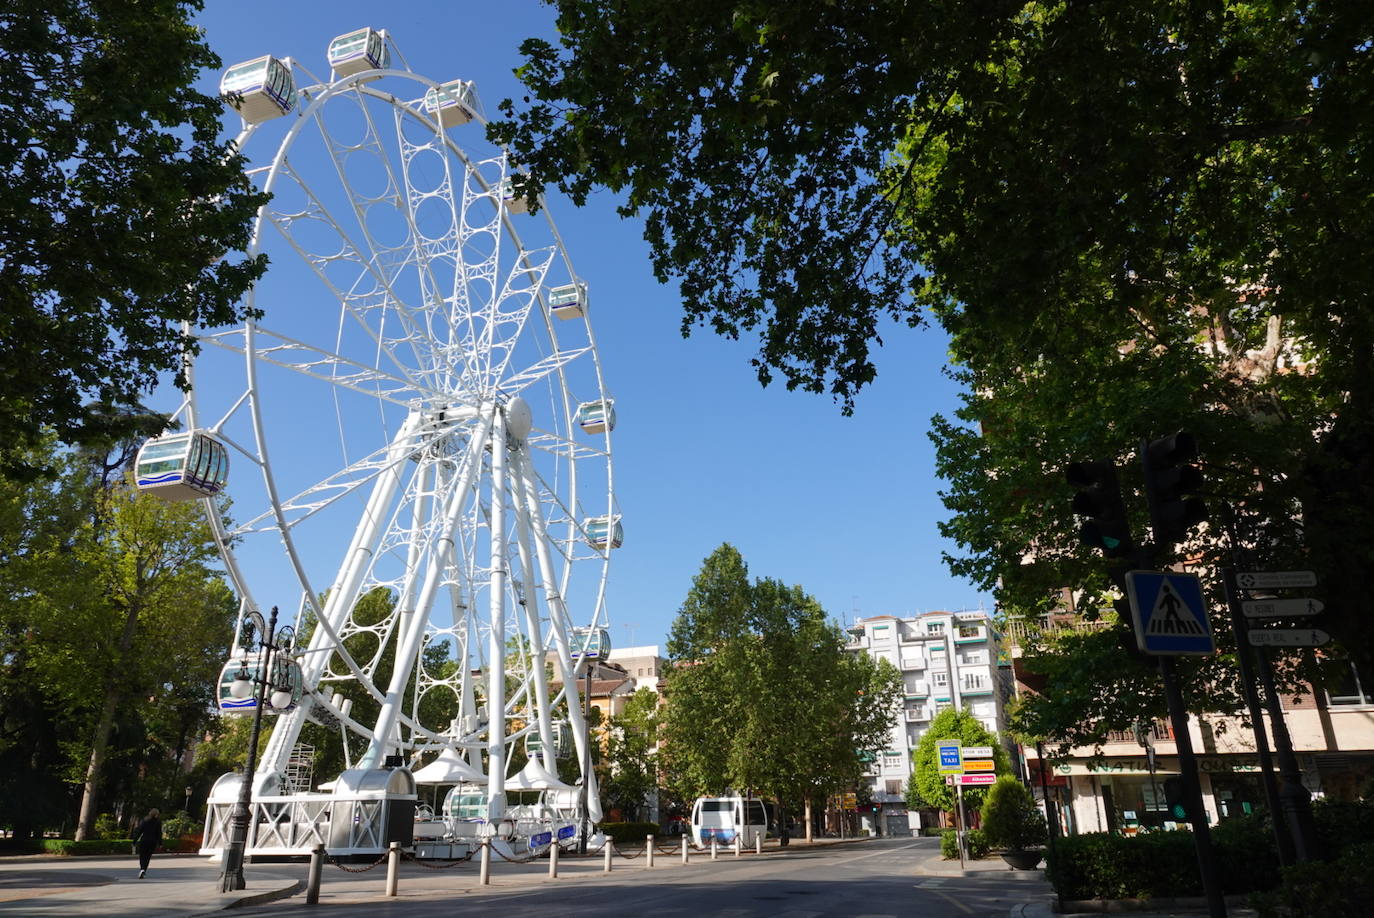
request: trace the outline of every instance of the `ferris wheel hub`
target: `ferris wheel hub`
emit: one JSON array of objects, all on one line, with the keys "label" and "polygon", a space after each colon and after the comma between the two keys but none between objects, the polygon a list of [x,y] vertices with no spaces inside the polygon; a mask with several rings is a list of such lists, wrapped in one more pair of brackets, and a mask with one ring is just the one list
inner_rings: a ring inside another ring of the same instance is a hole
[{"label": "ferris wheel hub", "polygon": [[504,408],[506,430],[509,437],[516,442],[523,442],[532,429],[532,413],[528,404],[524,399],[517,396],[509,401]]}]

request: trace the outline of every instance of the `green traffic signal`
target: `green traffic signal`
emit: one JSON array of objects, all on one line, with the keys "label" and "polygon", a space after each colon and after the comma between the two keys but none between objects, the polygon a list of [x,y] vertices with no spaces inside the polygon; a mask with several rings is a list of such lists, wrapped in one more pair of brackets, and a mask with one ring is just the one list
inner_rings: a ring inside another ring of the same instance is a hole
[{"label": "green traffic signal", "polygon": [[1074,513],[1087,519],[1080,525],[1079,536],[1084,543],[1102,551],[1105,557],[1112,558],[1123,557],[1130,553],[1134,544],[1129,528],[1115,464],[1112,459],[1070,463],[1065,470],[1065,479],[1076,491],[1070,505]]}]

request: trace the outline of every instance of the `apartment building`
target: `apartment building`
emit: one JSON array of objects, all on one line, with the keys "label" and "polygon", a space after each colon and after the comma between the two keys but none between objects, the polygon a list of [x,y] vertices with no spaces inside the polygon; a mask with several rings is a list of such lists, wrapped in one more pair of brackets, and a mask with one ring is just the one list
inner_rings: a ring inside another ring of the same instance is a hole
[{"label": "apartment building", "polygon": [[865,777],[873,800],[881,805],[875,825],[871,814],[864,814],[864,826],[885,834],[902,835],[917,831],[923,820],[934,820],[936,813],[909,814],[903,796],[913,768],[912,754],[937,713],[949,707],[960,707],[976,715],[989,730],[1001,735],[1005,727],[1005,707],[1013,692],[1009,658],[1002,653],[1002,639],[989,613],[976,610],[955,612],[935,611],[906,618],[884,615],[861,619],[848,628],[847,649],[885,660],[900,670],[904,685],[904,706],[895,715],[887,747],[873,760]]}]

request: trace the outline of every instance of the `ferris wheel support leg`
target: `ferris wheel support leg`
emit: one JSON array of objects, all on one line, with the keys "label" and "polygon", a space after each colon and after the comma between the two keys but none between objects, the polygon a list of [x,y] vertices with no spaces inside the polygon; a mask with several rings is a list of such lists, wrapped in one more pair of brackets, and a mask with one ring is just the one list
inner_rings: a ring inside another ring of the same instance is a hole
[{"label": "ferris wheel support leg", "polygon": [[[376,723],[369,748],[359,762],[359,768],[378,768],[384,760],[387,748],[394,735],[404,698],[405,689],[411,675],[444,567],[450,561],[455,531],[460,523],[473,480],[481,464],[480,460],[482,437],[475,437],[464,456],[463,471],[459,480],[449,492],[443,512],[442,529],[429,554],[423,586],[416,597],[413,588],[415,569],[409,571],[402,599],[410,607],[400,606],[402,616],[409,616],[395,656],[395,668]],[[411,596],[415,597],[412,605],[408,601]],[[492,428],[484,426],[483,433]]]},{"label": "ferris wheel support leg", "polygon": [[[338,575],[320,612],[322,627],[315,629],[304,657],[302,676],[306,687],[315,688],[328,655],[322,651],[338,640],[338,629],[356,601],[358,590],[384,529],[385,510],[391,503],[401,479],[401,464],[420,418],[419,412],[412,412],[393,439],[388,454],[389,465],[377,478]],[[293,712],[280,716],[263,755],[263,767],[282,771],[309,713],[311,702],[307,696]]]},{"label": "ferris wheel support leg", "polygon": [[535,598],[534,563],[530,534],[530,522],[526,500],[533,483],[530,478],[527,457],[522,451],[511,455],[513,473],[512,490],[522,576],[522,594],[525,598],[525,612],[526,626],[531,646],[531,658],[538,663],[533,668],[538,732],[540,736],[544,768],[554,777],[558,777],[556,749],[553,744],[549,692],[546,672],[542,662],[546,657],[544,637],[540,625],[538,604]]},{"label": "ferris wheel support leg", "polygon": [[489,603],[490,633],[489,637],[487,706],[488,712],[488,776],[489,820],[493,823],[505,814],[505,665],[505,594],[506,590],[505,491],[506,427],[499,407],[494,407],[490,438],[491,452],[490,560]]},{"label": "ferris wheel support leg", "polygon": [[[580,762],[587,762],[587,722],[583,715],[581,705],[575,703],[578,680],[576,670],[571,661],[569,638],[566,623],[570,620],[557,584],[554,567],[545,535],[547,531],[532,476],[525,476],[524,497],[534,531],[539,537],[535,538],[534,545],[546,598],[550,611],[550,628],[558,649],[557,660],[559,674],[567,694],[567,708],[576,751]],[[600,821],[601,810],[594,772],[584,767],[583,782],[587,789],[588,815],[592,822]]]}]

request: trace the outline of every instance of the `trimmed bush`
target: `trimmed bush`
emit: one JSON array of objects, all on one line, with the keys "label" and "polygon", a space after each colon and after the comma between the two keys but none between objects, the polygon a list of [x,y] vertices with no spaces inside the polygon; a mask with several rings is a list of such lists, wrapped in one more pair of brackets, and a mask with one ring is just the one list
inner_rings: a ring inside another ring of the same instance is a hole
[{"label": "trimmed bush", "polygon": [[618,823],[603,823],[598,826],[599,830],[615,843],[620,845],[631,844],[643,844],[646,836],[652,834],[657,840],[660,835],[660,824],[652,822],[622,822]]},{"label": "trimmed bush", "polygon": [[1062,898],[1073,900],[1098,898],[1126,899],[1201,895],[1201,886],[1192,834],[1186,831],[1146,833],[1129,838],[1107,833],[1094,833],[1058,839],[1045,871]]},{"label": "trimmed bush", "polygon": [[[984,832],[980,829],[970,829],[965,834],[969,857],[973,859],[980,859],[987,856],[990,849]],[[941,836],[941,854],[945,860],[959,859],[959,852],[957,836],[957,829],[943,829]]]},{"label": "trimmed bush", "polygon": [[1370,904],[1374,899],[1374,875],[1367,869],[1374,856],[1374,844],[1365,843],[1352,846],[1333,864],[1314,861],[1283,868],[1282,885],[1275,891],[1255,895],[1250,899],[1262,918],[1363,918],[1370,912]]},{"label": "trimmed bush", "polygon": [[990,847],[985,830],[976,828],[967,830],[965,837],[969,859],[981,859],[988,856]]},{"label": "trimmed bush", "polygon": [[1028,790],[1014,776],[1002,775],[989,790],[981,811],[982,825],[990,845],[997,848],[1012,850],[1032,849],[1044,845],[1047,839],[1046,823]]},{"label": "trimmed bush", "polygon": [[45,853],[64,856],[95,856],[126,855],[130,854],[133,843],[128,837],[121,839],[100,839],[77,841],[69,839],[43,839],[42,846]]}]

